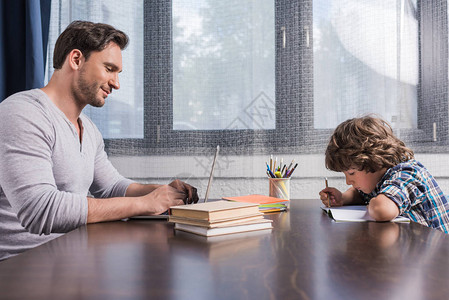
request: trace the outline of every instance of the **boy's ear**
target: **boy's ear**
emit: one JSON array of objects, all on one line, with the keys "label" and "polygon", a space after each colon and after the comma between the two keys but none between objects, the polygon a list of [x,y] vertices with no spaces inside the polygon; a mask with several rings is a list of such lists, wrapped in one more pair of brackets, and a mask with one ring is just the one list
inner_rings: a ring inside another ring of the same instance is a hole
[{"label": "boy's ear", "polygon": [[84,61],[84,57],[81,51],[77,49],[73,49],[68,55],[67,57],[68,63],[70,68],[74,70],[79,70],[81,66]]}]

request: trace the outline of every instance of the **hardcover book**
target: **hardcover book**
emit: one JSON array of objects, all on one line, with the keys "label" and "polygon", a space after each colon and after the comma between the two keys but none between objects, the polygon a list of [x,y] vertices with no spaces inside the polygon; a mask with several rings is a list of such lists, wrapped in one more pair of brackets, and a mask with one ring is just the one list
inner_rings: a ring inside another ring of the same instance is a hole
[{"label": "hardcover book", "polygon": [[189,219],[204,220],[211,222],[223,221],[247,217],[260,215],[258,204],[235,202],[221,200],[217,201],[187,205],[174,206],[170,208],[170,215],[176,217],[191,218]]}]

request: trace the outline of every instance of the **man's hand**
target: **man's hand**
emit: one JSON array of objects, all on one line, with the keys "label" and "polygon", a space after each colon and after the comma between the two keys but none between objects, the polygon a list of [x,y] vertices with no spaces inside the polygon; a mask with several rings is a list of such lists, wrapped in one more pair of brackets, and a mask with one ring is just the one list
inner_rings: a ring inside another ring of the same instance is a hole
[{"label": "man's hand", "polygon": [[145,213],[143,214],[156,215],[161,214],[168,210],[172,206],[180,205],[184,204],[185,193],[174,188],[168,185],[162,185],[150,193],[144,196],[140,197],[145,208]]},{"label": "man's hand", "polygon": [[184,182],[177,179],[173,181],[168,185],[185,194],[185,196],[183,199],[184,204],[186,204],[197,203],[199,199],[196,188]]}]

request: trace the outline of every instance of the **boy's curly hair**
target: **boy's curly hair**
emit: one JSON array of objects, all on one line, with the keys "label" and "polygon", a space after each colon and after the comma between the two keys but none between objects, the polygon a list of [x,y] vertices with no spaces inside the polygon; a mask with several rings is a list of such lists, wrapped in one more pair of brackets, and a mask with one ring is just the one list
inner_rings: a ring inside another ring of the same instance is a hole
[{"label": "boy's curly hair", "polygon": [[338,126],[331,137],[325,153],[325,164],[328,169],[339,172],[345,171],[351,168],[373,173],[383,168],[390,168],[400,163],[414,158],[414,154],[412,150],[405,146],[403,142],[394,136],[391,126],[386,122],[379,118],[371,116],[365,116],[360,118],[355,118],[345,121]]}]

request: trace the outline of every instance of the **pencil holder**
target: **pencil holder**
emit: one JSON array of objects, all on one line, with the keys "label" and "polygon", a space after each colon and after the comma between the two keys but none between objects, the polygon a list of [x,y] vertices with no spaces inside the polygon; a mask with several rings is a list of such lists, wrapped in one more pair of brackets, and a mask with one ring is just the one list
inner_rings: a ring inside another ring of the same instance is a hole
[{"label": "pencil holder", "polygon": [[283,199],[290,200],[290,178],[268,178],[269,182],[269,196],[278,198]]}]

